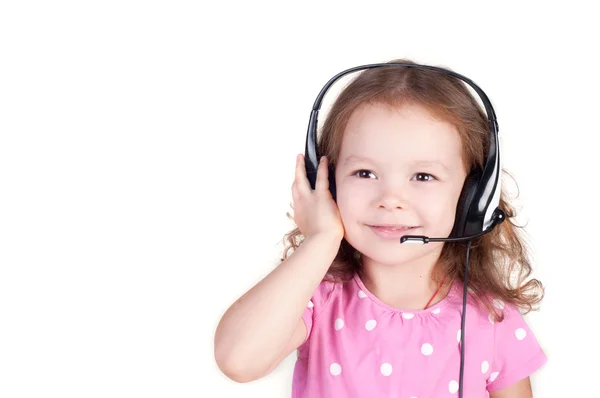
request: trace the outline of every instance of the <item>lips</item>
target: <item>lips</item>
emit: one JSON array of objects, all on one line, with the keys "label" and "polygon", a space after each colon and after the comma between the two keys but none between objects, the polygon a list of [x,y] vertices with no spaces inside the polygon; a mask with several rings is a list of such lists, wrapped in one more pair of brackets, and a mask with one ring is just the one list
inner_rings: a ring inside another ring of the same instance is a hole
[{"label": "lips", "polygon": [[414,226],[413,227],[400,225],[381,225],[379,226],[369,226],[370,228],[378,237],[386,239],[398,239],[403,236],[408,235],[412,235],[418,227]]},{"label": "lips", "polygon": [[380,228],[395,229],[403,229],[414,228],[411,226],[409,226],[397,224],[384,224],[380,225],[372,225],[370,226]]}]

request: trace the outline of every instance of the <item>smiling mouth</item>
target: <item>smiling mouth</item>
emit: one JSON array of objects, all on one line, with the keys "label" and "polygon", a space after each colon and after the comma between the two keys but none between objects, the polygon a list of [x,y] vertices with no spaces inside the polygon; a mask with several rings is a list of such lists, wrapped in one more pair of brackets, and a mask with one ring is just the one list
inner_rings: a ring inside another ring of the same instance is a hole
[{"label": "smiling mouth", "polygon": [[406,235],[410,235],[412,231],[413,231],[420,227],[415,226],[411,227],[407,226],[371,226],[370,224],[369,228],[374,232],[374,234],[381,238],[388,239],[397,239],[401,237]]}]

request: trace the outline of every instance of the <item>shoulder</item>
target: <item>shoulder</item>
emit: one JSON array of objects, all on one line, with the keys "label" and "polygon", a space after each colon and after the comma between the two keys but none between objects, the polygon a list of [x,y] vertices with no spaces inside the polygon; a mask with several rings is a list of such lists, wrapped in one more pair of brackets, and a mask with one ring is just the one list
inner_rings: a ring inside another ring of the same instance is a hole
[{"label": "shoulder", "polygon": [[302,316],[304,322],[307,330],[305,342],[309,339],[311,332],[316,321],[330,304],[337,292],[341,291],[339,282],[335,282],[327,278],[321,281],[314,290],[307,304]]},{"label": "shoulder", "polygon": [[494,355],[492,363],[493,372],[488,382],[488,390],[493,391],[505,388],[529,376],[540,368],[547,362],[547,358],[534,333],[526,321],[520,309],[512,304],[497,302],[497,306],[503,315],[503,320],[494,323]]},{"label": "shoulder", "polygon": [[[466,347],[477,347],[477,355],[486,357],[476,358],[486,364],[481,366],[484,371],[488,391],[497,391],[514,385],[537,371],[547,362],[547,358],[532,329],[528,324],[520,308],[511,303],[507,303],[490,295],[477,299],[468,294],[467,301],[466,337],[465,342]],[[460,317],[463,298],[463,290],[461,285],[452,301],[456,317]],[[501,319],[496,319],[490,309],[499,315]],[[489,310],[485,305],[486,301],[492,306]]]},{"label": "shoulder", "polygon": [[313,292],[308,304],[309,307],[313,307],[316,306],[321,307],[329,301],[336,290],[339,289],[339,282],[334,281],[328,278],[324,278],[317,286]]}]

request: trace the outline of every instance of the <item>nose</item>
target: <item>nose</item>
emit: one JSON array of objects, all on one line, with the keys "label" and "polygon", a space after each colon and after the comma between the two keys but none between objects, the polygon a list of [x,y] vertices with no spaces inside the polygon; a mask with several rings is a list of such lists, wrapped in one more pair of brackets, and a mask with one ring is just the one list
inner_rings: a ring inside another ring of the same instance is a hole
[{"label": "nose", "polygon": [[402,209],[406,208],[407,202],[407,192],[406,188],[399,183],[393,183],[383,186],[379,196],[378,203],[378,208],[391,210],[398,209]]}]

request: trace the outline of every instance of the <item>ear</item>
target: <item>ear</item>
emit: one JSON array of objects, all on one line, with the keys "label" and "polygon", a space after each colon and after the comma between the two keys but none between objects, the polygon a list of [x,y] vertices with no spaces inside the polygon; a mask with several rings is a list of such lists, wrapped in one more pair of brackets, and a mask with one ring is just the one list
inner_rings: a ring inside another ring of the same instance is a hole
[{"label": "ear", "polygon": [[474,198],[481,174],[481,171],[472,171],[466,178],[458,201],[454,226],[450,237],[460,237],[464,236],[467,215]]}]

